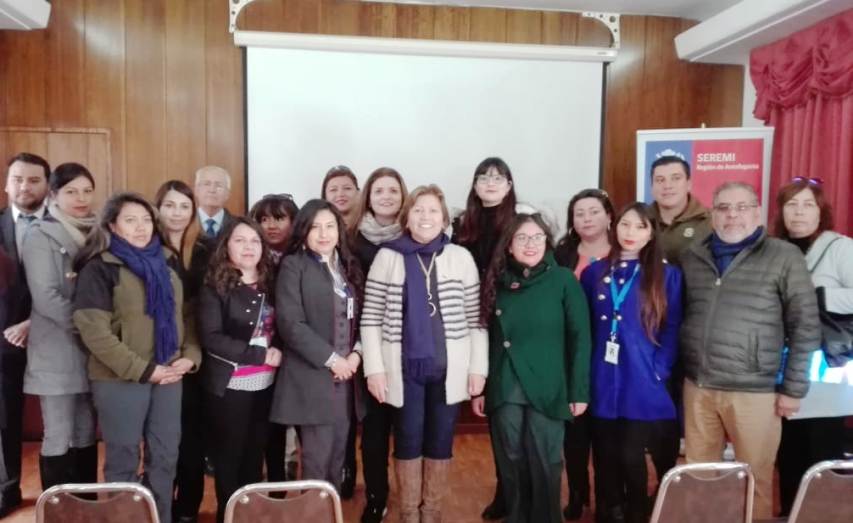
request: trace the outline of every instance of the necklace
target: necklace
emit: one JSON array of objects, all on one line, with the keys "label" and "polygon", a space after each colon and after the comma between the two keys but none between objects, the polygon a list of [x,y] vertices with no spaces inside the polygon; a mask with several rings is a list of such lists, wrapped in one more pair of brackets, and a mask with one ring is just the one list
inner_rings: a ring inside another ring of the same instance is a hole
[{"label": "necklace", "polygon": [[419,263],[421,269],[425,277],[427,298],[428,305],[431,307],[430,317],[434,317],[437,311],[437,307],[433,301],[430,282],[431,278],[431,273],[433,269],[436,256],[436,253],[433,253],[430,259],[429,267],[425,266],[419,254],[415,253],[415,255]]}]

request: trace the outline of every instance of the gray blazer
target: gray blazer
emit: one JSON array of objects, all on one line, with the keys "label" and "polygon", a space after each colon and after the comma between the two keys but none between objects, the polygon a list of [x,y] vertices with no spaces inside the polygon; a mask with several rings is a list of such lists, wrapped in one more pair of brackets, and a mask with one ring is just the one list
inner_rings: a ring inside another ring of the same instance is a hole
[{"label": "gray blazer", "polygon": [[[332,373],[325,365],[334,350],[335,330],[335,297],[332,278],[327,269],[310,254],[304,251],[283,258],[276,285],[276,317],[279,334],[284,343],[284,360],[278,372],[270,417],[273,422],[290,425],[311,425],[330,424],[334,422],[334,410],[331,406],[335,384]],[[356,418],[360,418],[364,410],[364,390],[363,379],[360,372],[353,380]],[[355,321],[350,321],[350,339],[353,344],[357,338]]]},{"label": "gray blazer", "polygon": [[61,223],[49,216],[32,224],[29,228],[22,247],[22,260],[26,270],[27,281],[32,298],[31,325],[27,350],[28,359],[24,381],[24,392],[36,395],[52,395],[81,393],[90,391],[86,368],[87,356],[74,333],[72,321],[72,300],[75,284],[75,275],[72,270],[72,262],[79,249]]}]

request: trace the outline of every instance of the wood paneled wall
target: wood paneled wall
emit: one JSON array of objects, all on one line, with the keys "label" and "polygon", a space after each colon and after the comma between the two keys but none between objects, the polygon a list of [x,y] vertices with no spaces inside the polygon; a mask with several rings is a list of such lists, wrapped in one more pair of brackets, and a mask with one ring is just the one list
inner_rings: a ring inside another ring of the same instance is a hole
[{"label": "wood paneled wall", "polygon": [[[228,32],[228,0],[54,0],[50,24],[47,30],[24,32],[0,31],[0,126],[67,128],[103,128],[111,131],[111,156],[115,183],[151,196],[162,182],[173,177],[190,181],[195,168],[210,163],[225,167],[235,175],[230,207],[241,211],[244,200],[244,133],[242,55]],[[741,125],[742,73],[741,67],[688,64],[677,60],[672,39],[694,22],[671,18],[628,16],[622,18],[622,47],[618,60],[608,67],[604,140],[604,185],[619,205],[633,198],[635,130],[645,128]],[[242,13],[239,28],[314,33],[414,38],[581,45],[609,45],[609,33],[596,22],[569,13],[365,3],[352,0],[258,0]]]}]

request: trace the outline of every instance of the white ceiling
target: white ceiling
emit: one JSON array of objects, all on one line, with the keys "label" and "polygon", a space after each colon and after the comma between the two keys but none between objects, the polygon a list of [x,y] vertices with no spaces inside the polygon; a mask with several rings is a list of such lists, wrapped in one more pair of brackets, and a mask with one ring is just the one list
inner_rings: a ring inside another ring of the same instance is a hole
[{"label": "white ceiling", "polygon": [[478,7],[494,7],[541,10],[574,11],[588,11],[611,12],[621,14],[669,16],[698,20],[704,20],[739,2],[741,0],[361,0],[365,1],[377,1],[397,3],[405,3]]}]

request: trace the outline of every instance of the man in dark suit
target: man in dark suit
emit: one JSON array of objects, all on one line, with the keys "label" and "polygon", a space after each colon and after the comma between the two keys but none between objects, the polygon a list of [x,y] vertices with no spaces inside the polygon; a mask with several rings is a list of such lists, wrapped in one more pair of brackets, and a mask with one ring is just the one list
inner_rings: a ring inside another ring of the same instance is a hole
[{"label": "man in dark suit", "polygon": [[197,170],[195,176],[195,194],[198,204],[198,217],[203,235],[209,238],[215,238],[230,222],[232,218],[225,205],[230,195],[231,185],[231,178],[229,173],[221,167],[210,165]]},{"label": "man in dark suit", "polygon": [[0,467],[0,517],[4,516],[21,504],[21,452],[23,401],[23,377],[26,366],[26,354],[25,349],[29,332],[31,300],[21,265],[21,246],[28,225],[45,214],[45,200],[48,190],[49,164],[42,157],[29,153],[21,153],[9,159],[5,189],[9,200],[9,206],[0,212],[0,240],[5,251],[19,268],[17,277],[12,281],[8,291],[8,307],[6,320],[3,324],[3,337],[0,341],[0,447],[2,451]]}]

